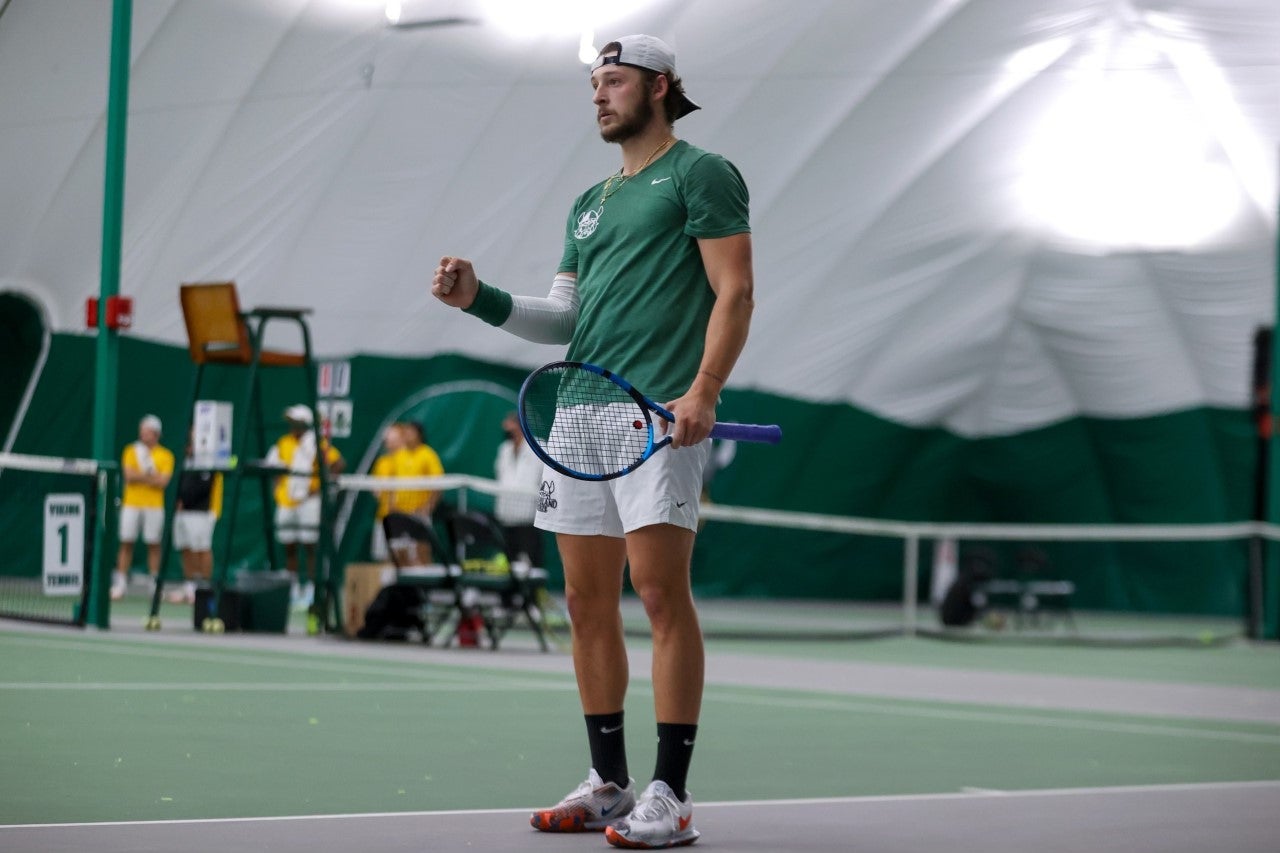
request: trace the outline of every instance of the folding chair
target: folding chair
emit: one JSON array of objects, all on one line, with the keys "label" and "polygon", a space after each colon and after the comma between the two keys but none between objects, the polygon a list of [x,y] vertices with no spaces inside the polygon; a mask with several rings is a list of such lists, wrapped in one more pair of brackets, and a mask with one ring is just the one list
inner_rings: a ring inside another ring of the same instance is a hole
[{"label": "folding chair", "polygon": [[[390,556],[396,571],[396,587],[416,590],[420,598],[421,629],[424,643],[429,644],[455,613],[460,613],[458,583],[461,570],[447,560],[448,554],[430,523],[419,516],[394,512],[388,514],[382,521]],[[427,545],[436,562],[424,565],[420,560],[420,545]]]},{"label": "folding chair", "polygon": [[461,571],[458,581],[460,606],[465,613],[479,613],[493,650],[497,650],[502,639],[522,614],[534,633],[543,652],[550,650],[539,600],[546,594],[547,574],[543,568],[533,568],[519,574],[514,573],[506,557],[503,533],[495,521],[483,512],[450,512],[445,518],[445,525],[449,533]]}]

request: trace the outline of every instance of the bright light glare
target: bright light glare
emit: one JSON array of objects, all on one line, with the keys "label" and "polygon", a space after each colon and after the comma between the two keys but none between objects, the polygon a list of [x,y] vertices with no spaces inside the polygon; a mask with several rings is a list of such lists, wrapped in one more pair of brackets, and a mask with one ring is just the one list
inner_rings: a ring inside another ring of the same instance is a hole
[{"label": "bright light glare", "polygon": [[402,14],[402,5],[400,0],[388,0],[385,9],[385,15],[386,19],[390,24],[394,25],[400,22]]},{"label": "bright light glare", "polygon": [[1061,37],[1032,45],[1019,51],[1007,60],[1005,66],[1008,71],[1018,77],[1028,77],[1041,72],[1063,56],[1071,47],[1074,42],[1070,37]]},{"label": "bright light glare", "polygon": [[1178,100],[1167,81],[1151,70],[1128,68],[1120,72],[1092,72],[1053,108],[1033,138],[1023,163],[1021,189],[1026,205],[1041,224],[1065,236],[1109,246],[1163,248],[1191,246],[1211,238],[1231,221],[1241,205],[1241,193],[1233,171],[1215,158],[1218,152],[1215,141],[1187,104]]},{"label": "bright light glare", "polygon": [[615,0],[606,4],[596,0],[541,0],[535,3],[528,0],[482,0],[483,17],[509,36],[524,38],[546,36],[578,35],[589,29],[599,30],[602,26],[623,18],[651,4],[654,0]]},{"label": "bright light glare", "polygon": [[581,62],[588,65],[592,64],[600,52],[594,45],[594,31],[587,29],[583,31],[580,39],[578,56]]}]

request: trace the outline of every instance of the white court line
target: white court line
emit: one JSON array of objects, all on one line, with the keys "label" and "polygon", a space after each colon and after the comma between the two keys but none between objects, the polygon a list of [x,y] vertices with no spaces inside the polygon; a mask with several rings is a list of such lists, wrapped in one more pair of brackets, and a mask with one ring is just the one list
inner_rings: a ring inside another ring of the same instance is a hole
[{"label": "white court line", "polygon": [[[751,707],[765,706],[805,710],[822,710],[942,720],[952,722],[994,723],[1124,734],[1201,739],[1280,746],[1280,734],[1200,727],[1096,720],[1004,712],[940,708],[914,707],[889,699],[880,704],[840,698],[824,699],[734,696],[721,694],[721,688],[711,687],[706,692],[708,699],[731,702]],[[317,692],[326,693],[499,692],[513,690],[537,690],[558,692],[576,689],[570,682],[524,681],[517,679],[487,679],[474,682],[439,681],[389,682],[310,682],[288,683],[238,682],[0,682],[0,691],[81,691],[98,692],[121,691],[159,692]],[[632,695],[652,695],[648,685],[631,685]]]},{"label": "white court line", "polygon": [[[0,632],[0,639],[7,643],[57,649],[180,661],[190,661],[322,672],[384,675],[416,678],[433,677],[465,684],[481,683],[492,670],[468,668],[462,660],[455,665],[426,661],[420,663],[406,661],[403,666],[387,665],[385,661],[375,663],[365,658],[352,659],[348,662],[303,659],[286,651],[264,651],[259,653],[249,650],[202,651],[189,648],[157,647],[134,645],[127,641],[111,645],[65,639],[50,642],[40,638],[6,636]],[[434,675],[427,671],[432,667],[453,671],[447,676]]]},{"label": "white court line", "polygon": [[[811,805],[849,805],[940,801],[1094,795],[1152,794],[1203,791],[1280,788],[1280,780],[1244,781],[1112,786],[996,791],[971,789],[958,792],[840,797],[698,802],[698,809],[772,806],[789,807]],[[219,818],[18,824],[0,824],[0,830],[13,830],[55,828],[164,826],[369,819],[495,815],[529,813],[543,806],[519,808],[355,813]]]},{"label": "white court line", "polygon": [[[806,710],[823,710],[901,716],[957,722],[996,723],[1111,733],[1188,738],[1269,745],[1280,744],[1280,734],[1149,723],[1097,720],[1006,711],[969,710],[952,706],[958,703],[936,700],[937,707],[919,707],[919,703],[931,700],[885,697],[884,703],[866,702],[838,695],[827,698],[733,695],[737,691],[756,689],[785,693],[789,688],[753,688],[737,685],[707,685],[707,696],[752,707],[777,707]],[[448,675],[433,676],[423,672],[421,665],[406,661],[403,669],[394,665],[385,667],[362,658],[347,662],[288,659],[264,659],[251,650],[229,650],[218,652],[141,646],[123,638],[111,647],[72,638],[56,637],[51,643],[44,638],[0,636],[7,641],[47,648],[55,645],[103,653],[328,672],[408,677],[425,686],[438,685],[440,689],[490,691],[509,689],[569,689],[572,685],[565,675],[547,673],[546,678],[494,680],[492,676],[503,669],[464,670]],[[648,696],[652,690],[646,682],[632,683],[629,693]],[[347,690],[367,690],[363,684],[349,681]],[[425,665],[451,669],[454,665],[429,662]],[[1082,716],[1121,712],[1081,711]],[[272,651],[259,654],[286,656],[290,653]],[[324,689],[339,693],[343,688],[332,685]],[[818,688],[805,688],[803,692],[814,692]],[[121,682],[121,689],[127,689],[127,683]],[[68,686],[49,689],[75,689]]]},{"label": "white court line", "polygon": [[478,683],[438,682],[422,681],[412,683],[362,682],[277,683],[257,682],[0,682],[0,690],[31,691],[154,691],[279,692],[458,692],[518,690],[540,690],[565,691],[571,689],[571,685],[540,682],[523,682],[516,679]]}]

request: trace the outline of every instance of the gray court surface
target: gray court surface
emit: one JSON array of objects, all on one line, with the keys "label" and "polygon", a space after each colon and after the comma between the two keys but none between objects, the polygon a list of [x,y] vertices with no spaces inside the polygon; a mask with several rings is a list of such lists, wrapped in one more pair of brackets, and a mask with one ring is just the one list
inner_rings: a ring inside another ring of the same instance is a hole
[{"label": "gray court surface", "polygon": [[[865,851],[879,853],[1200,853],[1274,853],[1280,845],[1280,782],[1262,782],[1023,792],[979,791],[957,794],[802,801],[698,804],[695,821],[704,836],[692,849],[722,851]],[[566,851],[611,849],[598,834],[550,835],[523,828],[524,810],[302,817],[205,821],[14,827],[0,828],[0,850],[27,853],[172,853],[178,851],[265,851],[280,853],[350,850],[407,853],[427,851]]]},{"label": "gray court surface", "polygon": [[[693,851],[864,851],[871,853],[1277,853],[1280,839],[1280,647],[1246,642],[1220,648],[1108,650],[1043,647],[987,647],[900,639],[847,643],[709,642],[704,720],[712,733],[696,759],[695,824],[703,834]],[[519,633],[499,652],[286,635],[202,635],[174,620],[156,634],[123,622],[111,632],[77,631],[0,620],[0,732],[5,744],[0,783],[0,853],[229,851],[403,853],[422,851],[569,851],[610,849],[600,834],[554,835],[534,832],[526,821],[541,792],[557,795],[571,787],[581,745],[577,726],[539,727],[538,736],[563,738],[537,755],[571,754],[555,768],[526,769],[508,756],[531,745],[495,741],[491,758],[452,763],[419,740],[376,736],[378,723],[426,733],[437,720],[458,720],[496,705],[546,709],[543,720],[574,716],[573,664],[564,650],[545,654]],[[209,748],[228,755],[205,791],[194,789],[185,763],[156,764],[151,773],[167,780],[173,803],[150,802],[136,789],[149,775],[116,776],[155,752],[148,740],[166,702],[205,719]],[[225,709],[262,720],[353,717],[351,732],[371,731],[341,760],[308,746],[312,726],[279,726],[269,759],[247,747]],[[457,795],[452,802],[409,787],[409,797],[364,796],[347,768],[352,755],[364,756],[398,780],[426,761]],[[333,773],[331,801],[304,809],[272,799],[306,778]],[[649,646],[630,642],[634,713],[648,705]],[[201,808],[186,807],[193,794],[227,794],[227,784],[266,794]],[[370,715],[369,690],[380,691],[381,716]],[[100,745],[103,724],[113,730],[111,746]],[[126,756],[122,771],[109,767],[116,755]],[[42,725],[50,741],[30,739]],[[66,755],[42,751],[63,742]],[[59,768],[68,754],[79,764]]]}]

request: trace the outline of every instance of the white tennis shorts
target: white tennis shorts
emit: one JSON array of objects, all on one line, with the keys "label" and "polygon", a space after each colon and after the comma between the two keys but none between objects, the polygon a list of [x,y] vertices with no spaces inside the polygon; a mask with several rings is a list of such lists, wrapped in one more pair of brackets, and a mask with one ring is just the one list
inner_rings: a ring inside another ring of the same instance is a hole
[{"label": "white tennis shorts", "polygon": [[313,495],[294,507],[278,506],[275,515],[276,536],[279,542],[285,544],[297,543],[312,544],[318,542],[321,511],[320,495]]},{"label": "white tennis shorts", "polygon": [[208,551],[212,548],[213,531],[216,521],[216,515],[210,510],[196,511],[184,510],[175,512],[173,535],[174,546],[177,550]]},{"label": "white tennis shorts", "polygon": [[692,447],[663,448],[628,475],[605,481],[586,481],[568,477],[545,465],[534,523],[539,529],[570,534],[622,537],[625,533],[653,524],[665,523],[696,531],[704,470],[711,448],[711,441],[704,441]]},{"label": "white tennis shorts", "polygon": [[162,538],[165,514],[162,508],[143,508],[124,506],[120,509],[119,522],[119,540],[124,543],[134,543],[141,533],[144,542],[149,545],[159,544]]}]

